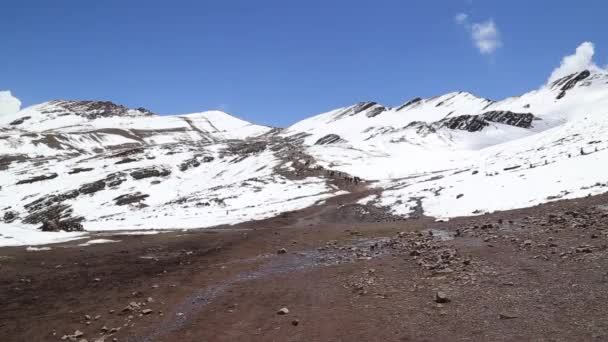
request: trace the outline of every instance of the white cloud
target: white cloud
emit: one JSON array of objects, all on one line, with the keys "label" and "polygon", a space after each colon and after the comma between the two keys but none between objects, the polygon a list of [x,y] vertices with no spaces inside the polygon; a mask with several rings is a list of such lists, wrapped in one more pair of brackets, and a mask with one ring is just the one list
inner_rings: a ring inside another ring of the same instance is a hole
[{"label": "white cloud", "polygon": [[459,13],[454,18],[455,22],[463,27],[470,32],[474,44],[481,54],[493,54],[502,44],[500,33],[494,21],[490,19],[484,22],[474,23],[469,23],[469,16],[465,13]]},{"label": "white cloud", "polygon": [[487,21],[480,23],[476,23],[472,25],[471,30],[472,37],[477,48],[483,54],[490,54],[496,51],[502,44],[499,32],[493,20],[491,19]]},{"label": "white cloud", "polygon": [[468,19],[468,15],[465,13],[458,13],[454,18],[455,22],[458,24],[463,24],[467,23]]},{"label": "white cloud", "polygon": [[10,91],[0,91],[0,116],[5,115],[13,114],[19,111],[21,106],[21,101],[12,95]]},{"label": "white cloud", "polygon": [[584,42],[578,46],[575,53],[564,57],[561,62],[560,66],[554,70],[549,78],[548,83],[550,83],[558,79],[571,74],[585,70],[596,71],[601,71],[603,70],[594,63],[593,59],[595,52],[593,43],[589,42]]}]

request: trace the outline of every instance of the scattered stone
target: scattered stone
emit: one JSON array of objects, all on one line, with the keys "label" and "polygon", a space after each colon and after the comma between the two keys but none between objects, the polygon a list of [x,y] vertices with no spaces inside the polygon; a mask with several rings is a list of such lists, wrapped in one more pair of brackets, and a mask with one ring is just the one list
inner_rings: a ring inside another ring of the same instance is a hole
[{"label": "scattered stone", "polygon": [[153,312],[153,310],[149,309],[145,309],[141,311],[143,313],[141,314],[147,315]]},{"label": "scattered stone", "polygon": [[513,314],[507,313],[500,313],[499,316],[499,318],[505,320],[518,318],[519,317]]},{"label": "scattered stone", "polygon": [[285,308],[280,308],[282,309],[278,310],[277,314],[280,315],[286,315],[290,312],[289,311],[288,309],[284,307]]},{"label": "scattered stone", "polygon": [[284,248],[282,248],[278,250],[277,253],[278,254],[286,254],[287,252],[288,251]]},{"label": "scattered stone", "polygon": [[294,326],[298,326],[299,324],[299,320],[296,319],[294,320],[290,323]]},{"label": "scattered stone", "polygon": [[447,303],[451,301],[444,292],[440,291],[437,291],[435,295],[435,302],[438,303]]}]

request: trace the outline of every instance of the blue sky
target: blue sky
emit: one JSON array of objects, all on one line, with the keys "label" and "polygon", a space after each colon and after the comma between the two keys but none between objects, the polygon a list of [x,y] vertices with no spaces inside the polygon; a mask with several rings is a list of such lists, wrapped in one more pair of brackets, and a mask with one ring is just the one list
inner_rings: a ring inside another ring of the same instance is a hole
[{"label": "blue sky", "polygon": [[415,96],[427,97],[457,90],[470,91],[480,96],[497,99],[522,93],[542,85],[565,55],[571,54],[584,41],[595,42],[595,61],[602,66],[608,63],[606,41],[608,4],[603,1],[502,1],[498,0],[354,1],[278,1],[164,1],[106,0],[102,1],[64,0],[51,1],[5,0],[0,11],[0,90],[11,90],[26,106],[52,99],[104,99],[134,107],[144,106],[160,114],[183,113],[220,109],[256,123],[284,126],[311,115],[361,101],[372,100],[393,107]]}]

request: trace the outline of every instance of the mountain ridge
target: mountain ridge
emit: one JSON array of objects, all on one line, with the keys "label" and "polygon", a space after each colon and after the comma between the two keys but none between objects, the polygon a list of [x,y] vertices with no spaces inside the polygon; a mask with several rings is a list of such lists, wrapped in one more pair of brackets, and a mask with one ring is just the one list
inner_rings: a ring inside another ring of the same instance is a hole
[{"label": "mountain ridge", "polygon": [[77,238],[93,232],[112,230],[149,230],[201,228],[273,217],[285,212],[320,204],[329,198],[363,187],[373,188],[375,193],[361,200],[359,205],[382,208],[395,217],[412,218],[422,214],[442,219],[524,207],[564,198],[574,198],[608,191],[606,179],[599,170],[608,156],[608,142],[604,139],[608,126],[608,74],[583,71],[569,75],[523,95],[496,101],[477,97],[467,92],[454,92],[426,99],[416,98],[392,108],[373,102],[361,102],[307,118],[285,128],[256,125],[221,111],[161,116],[141,107],[132,109],[106,101],[51,101],[25,108],[14,114],[0,117],[0,245],[38,244]]}]

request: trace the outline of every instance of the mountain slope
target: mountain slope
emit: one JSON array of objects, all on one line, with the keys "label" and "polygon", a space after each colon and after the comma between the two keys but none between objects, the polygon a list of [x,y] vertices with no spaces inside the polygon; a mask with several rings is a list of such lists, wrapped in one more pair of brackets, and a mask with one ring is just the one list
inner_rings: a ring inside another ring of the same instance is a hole
[{"label": "mountain slope", "polygon": [[529,206],[562,198],[573,198],[607,192],[608,180],[602,171],[608,156],[608,73],[582,71],[565,77],[526,94],[499,101],[485,100],[464,91],[427,99],[416,98],[392,109],[373,102],[363,102],[315,116],[283,129],[258,126],[218,111],[168,116],[159,116],[143,108],[131,109],[108,102],[88,101],[53,101],[30,107],[0,119],[0,245],[18,245],[54,242],[77,237],[90,231],[199,228],[266,218],[321,203],[327,198],[366,187],[377,187],[379,191],[361,201],[404,217],[415,217],[424,214],[442,219]]},{"label": "mountain slope", "polygon": [[[444,218],[529,206],[561,198],[572,198],[605,192],[606,177],[600,171],[607,158],[605,136],[608,125],[608,74],[583,71],[563,78],[530,93],[496,102],[476,98],[466,93],[458,93],[424,100],[417,99],[395,109],[387,109],[373,116],[368,115],[375,107],[356,112],[359,105],[319,115],[289,127],[285,134],[306,135],[307,151],[317,159],[319,163],[366,179],[377,180],[385,191],[377,198],[368,198],[375,204],[391,208],[393,213],[405,215],[424,210],[427,215]],[[324,145],[315,144],[324,135],[332,135],[336,143]],[[340,116],[342,112],[355,113],[347,116]],[[322,125],[323,129],[314,129],[315,125]]]}]

